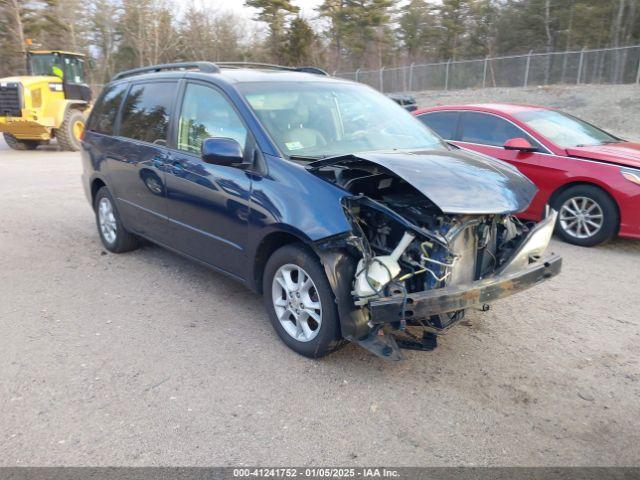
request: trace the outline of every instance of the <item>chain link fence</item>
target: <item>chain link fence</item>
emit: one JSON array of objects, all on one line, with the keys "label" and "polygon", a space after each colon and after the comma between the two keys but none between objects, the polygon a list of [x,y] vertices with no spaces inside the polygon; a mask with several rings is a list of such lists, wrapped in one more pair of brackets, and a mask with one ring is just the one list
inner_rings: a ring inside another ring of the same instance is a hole
[{"label": "chain link fence", "polygon": [[640,84],[640,45],[622,47],[546,53],[535,53],[470,60],[464,60],[419,64],[375,70],[363,70],[359,69],[354,72],[333,72],[335,76],[367,84],[383,92],[397,92],[431,90],[447,90],[495,87],[525,87],[533,85],[572,84],[614,84],[633,83]]}]

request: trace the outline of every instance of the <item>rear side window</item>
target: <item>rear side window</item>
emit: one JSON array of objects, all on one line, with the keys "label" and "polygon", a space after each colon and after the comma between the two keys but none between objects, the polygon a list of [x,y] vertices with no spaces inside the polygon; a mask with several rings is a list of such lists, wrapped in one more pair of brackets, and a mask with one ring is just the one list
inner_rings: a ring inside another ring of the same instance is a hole
[{"label": "rear side window", "polygon": [[419,120],[445,140],[454,140],[457,128],[459,113],[457,112],[434,112],[425,114],[419,116]]},{"label": "rear side window", "polygon": [[507,121],[494,115],[476,112],[463,112],[461,115],[461,141],[465,142],[502,147],[507,140],[515,138],[525,138],[534,146],[539,146],[539,144],[519,128]]},{"label": "rear side window", "polygon": [[130,90],[124,103],[120,131],[120,135],[126,137],[151,143],[166,144],[171,108],[177,87],[176,82],[156,82],[152,83],[133,85]]},{"label": "rear side window", "polygon": [[112,135],[117,114],[127,88],[128,84],[120,84],[108,88],[93,109],[90,124],[89,122],[88,130],[107,135]]}]

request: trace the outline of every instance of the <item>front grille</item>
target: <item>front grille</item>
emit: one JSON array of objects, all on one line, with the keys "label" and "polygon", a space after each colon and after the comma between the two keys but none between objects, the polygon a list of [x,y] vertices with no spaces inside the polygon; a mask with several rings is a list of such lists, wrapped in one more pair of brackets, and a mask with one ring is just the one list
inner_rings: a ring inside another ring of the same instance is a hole
[{"label": "front grille", "polygon": [[21,100],[20,83],[4,83],[0,85],[0,116],[22,117],[21,104]]}]

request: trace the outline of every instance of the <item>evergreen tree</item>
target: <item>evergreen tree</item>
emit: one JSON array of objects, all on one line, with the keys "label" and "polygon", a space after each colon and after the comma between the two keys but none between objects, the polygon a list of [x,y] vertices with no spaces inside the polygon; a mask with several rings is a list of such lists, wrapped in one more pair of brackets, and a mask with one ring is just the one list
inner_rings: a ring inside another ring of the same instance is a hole
[{"label": "evergreen tree", "polygon": [[415,61],[419,59],[423,59],[433,53],[432,41],[437,35],[437,27],[435,19],[433,15],[433,8],[424,0],[411,0],[409,3],[401,7],[399,11],[397,34],[400,41],[400,46],[404,49],[409,61]]},{"label": "evergreen tree", "polygon": [[287,23],[290,16],[298,12],[299,8],[293,5],[290,0],[246,0],[244,5],[258,9],[258,13],[256,19],[266,23],[268,28],[268,50],[272,61],[276,63],[283,63],[285,59],[287,46],[285,40],[287,28]]},{"label": "evergreen tree", "polygon": [[313,48],[316,41],[316,36],[313,30],[309,25],[306,20],[298,16],[291,23],[289,31],[286,49],[286,55],[287,63],[295,66],[308,65],[313,64]]}]

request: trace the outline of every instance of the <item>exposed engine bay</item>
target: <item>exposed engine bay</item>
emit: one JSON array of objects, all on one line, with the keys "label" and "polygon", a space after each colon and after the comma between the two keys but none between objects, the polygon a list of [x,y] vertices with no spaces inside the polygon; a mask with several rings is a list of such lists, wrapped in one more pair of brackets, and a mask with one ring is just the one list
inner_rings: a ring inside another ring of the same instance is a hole
[{"label": "exposed engine bay", "polygon": [[[465,309],[439,312],[422,317],[415,315],[411,306],[411,294],[458,286],[468,285],[512,268],[518,250],[529,236],[531,228],[509,213],[447,213],[407,181],[380,165],[364,160],[352,159],[347,165],[339,164],[320,166],[314,173],[352,194],[344,199],[343,206],[353,228],[349,243],[358,260],[351,291],[354,304],[365,311],[381,299],[398,298],[403,299],[397,320],[386,325],[410,338],[404,341],[405,348],[430,349],[435,346],[435,335],[440,333],[464,317]],[[517,264],[522,267],[537,259],[549,242],[552,228],[547,228],[540,247],[531,251]],[[416,337],[406,327],[422,327],[423,337]]]}]

